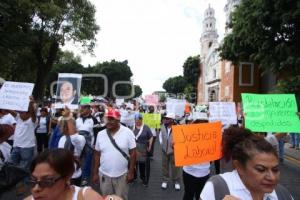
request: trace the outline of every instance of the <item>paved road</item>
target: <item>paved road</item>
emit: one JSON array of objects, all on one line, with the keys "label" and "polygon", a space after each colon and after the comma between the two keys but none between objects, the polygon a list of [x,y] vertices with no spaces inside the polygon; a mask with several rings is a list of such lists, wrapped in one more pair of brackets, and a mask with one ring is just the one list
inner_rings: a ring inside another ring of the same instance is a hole
[{"label": "paved road", "polygon": [[[160,188],[161,182],[161,166],[160,149],[156,147],[154,160],[151,161],[151,174],[149,184],[147,188],[143,186],[140,180],[138,180],[134,183],[132,183],[130,188],[129,195],[129,200],[181,200],[183,196],[183,191],[175,191],[172,185],[167,190],[163,190]],[[300,161],[289,157],[285,161],[283,165],[281,165],[281,178],[280,183],[286,187],[293,195],[295,200],[300,200]],[[20,196],[16,196],[15,191],[17,190],[13,189],[0,196],[0,200],[19,200],[23,199],[26,194]],[[297,155],[300,154],[299,150],[293,153]]]}]

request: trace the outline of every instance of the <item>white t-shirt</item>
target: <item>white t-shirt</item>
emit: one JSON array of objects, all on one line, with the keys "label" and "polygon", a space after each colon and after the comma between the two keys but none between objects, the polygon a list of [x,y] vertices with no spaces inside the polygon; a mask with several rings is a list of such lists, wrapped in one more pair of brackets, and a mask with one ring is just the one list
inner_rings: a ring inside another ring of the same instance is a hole
[{"label": "white t-shirt", "polygon": [[39,126],[36,131],[38,133],[47,133],[47,121],[46,117],[40,117],[38,121],[39,121],[39,125],[38,123]]},{"label": "white t-shirt", "polygon": [[[228,187],[231,195],[232,195],[243,200],[253,200],[253,199],[250,192],[245,186],[239,176],[236,170],[231,171],[233,172],[229,172],[222,174],[220,174],[227,184]],[[201,193],[200,198],[203,200],[215,200],[214,188],[212,182],[208,181],[205,185]],[[266,193],[264,196],[263,200],[265,200],[269,197],[269,200],[278,200],[277,194],[276,194],[275,190],[271,193]]]},{"label": "white t-shirt", "polygon": [[2,164],[4,162],[8,161],[9,157],[10,157],[10,153],[12,148],[11,145],[10,145],[6,142],[2,142],[0,145],[0,151],[1,151],[4,158],[4,160],[1,160],[0,158],[0,164]]},{"label": "white t-shirt", "polygon": [[14,135],[14,140],[13,147],[18,147],[25,148],[34,147],[36,144],[35,135],[34,133],[36,125],[37,124],[32,121],[31,117],[28,119],[24,121],[17,115],[16,120],[17,121],[15,130]]},{"label": "white t-shirt", "polygon": [[[86,142],[84,136],[80,135],[77,132],[76,134],[70,135],[71,142],[74,146],[74,156],[79,157],[81,157],[80,156],[82,152]],[[76,169],[73,175],[72,174],[72,178],[76,178],[80,177],[82,173],[81,168],[77,168],[76,164],[74,164]],[[58,148],[64,148],[64,146],[66,141],[66,137],[65,135],[61,137],[58,144]]]},{"label": "white t-shirt", "polygon": [[[97,138],[96,142],[95,149],[101,153],[100,159],[100,163],[99,172],[107,176],[112,177],[118,177],[124,174],[128,171],[127,166],[128,166],[128,162],[120,152],[114,147],[109,138],[106,129],[99,132]],[[132,131],[128,128],[121,125],[119,130],[113,135],[113,138],[119,147],[129,156],[129,150],[136,148],[135,137]]]},{"label": "white t-shirt", "polygon": [[265,137],[265,141],[266,140],[275,148],[278,153],[279,151],[279,143],[276,137],[274,136],[276,135],[270,134],[269,136],[269,134]]},{"label": "white t-shirt", "polygon": [[204,177],[210,174],[210,163],[208,162],[206,162],[204,163],[191,165],[187,166],[183,166],[183,170],[187,173],[193,176],[198,178],[203,177]]},{"label": "white t-shirt", "polygon": [[[7,124],[12,125],[16,124],[16,121],[14,117],[9,113],[5,115],[4,114],[1,118],[0,116],[0,124]],[[8,140],[12,140],[14,139],[14,135],[13,135],[9,137]]]},{"label": "white t-shirt", "polygon": [[89,132],[92,139],[91,144],[95,143],[94,142],[94,137],[93,130],[94,122],[92,118],[87,118],[83,123],[83,119],[80,117],[76,119],[76,127],[77,131],[85,131]]},{"label": "white t-shirt", "polygon": [[152,133],[153,137],[156,137],[157,136],[155,128],[150,128]]}]

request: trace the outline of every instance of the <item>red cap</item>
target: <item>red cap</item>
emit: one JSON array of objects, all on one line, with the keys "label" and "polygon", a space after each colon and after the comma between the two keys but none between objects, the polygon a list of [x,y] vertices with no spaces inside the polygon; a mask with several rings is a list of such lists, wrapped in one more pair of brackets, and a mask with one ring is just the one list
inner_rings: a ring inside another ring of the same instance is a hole
[{"label": "red cap", "polygon": [[109,109],[107,113],[106,112],[106,117],[111,117],[115,119],[120,120],[120,118],[121,116],[119,111],[115,109]]}]

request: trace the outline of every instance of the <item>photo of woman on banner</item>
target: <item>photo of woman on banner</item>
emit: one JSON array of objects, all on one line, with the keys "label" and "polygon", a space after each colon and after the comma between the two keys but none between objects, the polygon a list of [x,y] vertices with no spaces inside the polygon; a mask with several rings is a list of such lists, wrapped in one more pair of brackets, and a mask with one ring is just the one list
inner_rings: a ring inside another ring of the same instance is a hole
[{"label": "photo of woman on banner", "polygon": [[56,96],[57,96],[56,105],[55,107],[58,108],[62,108],[66,106],[67,106],[72,109],[74,109],[78,108],[79,98],[80,94],[81,78],[82,77],[72,77],[74,76],[66,77],[68,76],[61,77],[59,76],[58,80]]}]

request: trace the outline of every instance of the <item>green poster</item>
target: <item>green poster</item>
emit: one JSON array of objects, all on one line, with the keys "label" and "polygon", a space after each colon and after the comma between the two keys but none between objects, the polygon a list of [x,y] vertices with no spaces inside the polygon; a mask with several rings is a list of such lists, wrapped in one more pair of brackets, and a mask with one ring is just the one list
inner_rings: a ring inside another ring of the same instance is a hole
[{"label": "green poster", "polygon": [[243,110],[245,117],[245,127],[250,129],[254,132],[295,132],[300,133],[300,119],[297,114],[297,105],[296,100],[294,94],[251,94],[243,93],[242,96]]},{"label": "green poster", "polygon": [[84,96],[80,98],[80,105],[89,104],[90,104],[91,100],[91,98],[87,96]]},{"label": "green poster", "polygon": [[143,117],[143,120],[144,124],[148,125],[151,128],[160,128],[161,116],[160,114],[148,113],[142,113]]}]

